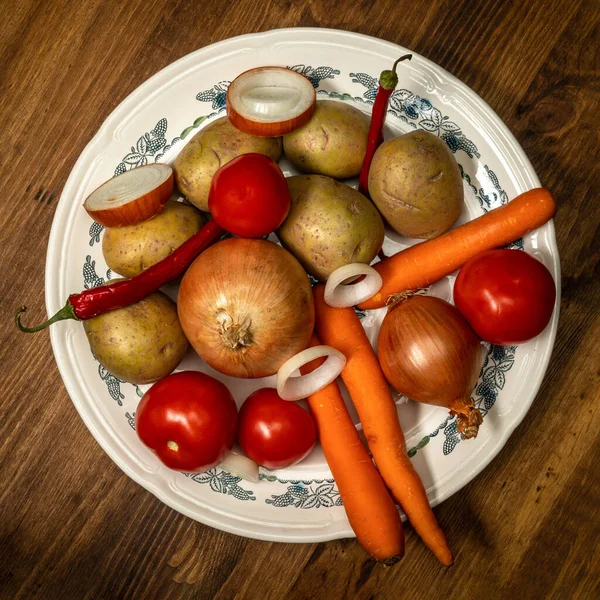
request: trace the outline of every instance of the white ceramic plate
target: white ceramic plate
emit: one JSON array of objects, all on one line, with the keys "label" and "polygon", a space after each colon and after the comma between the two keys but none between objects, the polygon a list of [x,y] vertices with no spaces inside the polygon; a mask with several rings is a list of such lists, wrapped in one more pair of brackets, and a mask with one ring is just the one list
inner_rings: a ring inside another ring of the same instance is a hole
[{"label": "white ceramic plate", "polygon": [[[99,184],[121,171],[154,161],[171,162],[197,129],[223,113],[228,82],[247,68],[273,64],[289,67],[308,75],[321,98],[340,99],[369,113],[380,72],[408,50],[380,40],[343,31],[297,28],[236,37],[202,49],[179,60],[151,78],[130,95],[112,113],[78,159],[61,196],[50,235],[46,272],[46,304],[50,315],[63,306],[69,294],[100,284],[111,276],[101,254],[101,227],[92,222],[81,206],[85,198]],[[121,382],[108,373],[93,359],[80,323],[69,321],[52,326],[51,339],[59,369],[74,404],[96,440],[123,471],[171,507],[203,523],[247,537],[288,542],[314,542],[353,535],[320,448],[298,467],[265,474],[259,484],[250,484],[217,469],[190,477],[167,469],[137,440],[132,420],[143,389]],[[446,139],[463,171],[466,200],[462,223],[540,184],[525,154],[498,116],[469,88],[431,62],[413,53],[413,60],[399,66],[399,84],[391,102],[387,125],[387,136],[421,127]],[[558,317],[557,307],[550,325],[539,338],[515,348],[492,348],[487,355],[473,398],[485,416],[478,439],[463,441],[445,410],[399,400],[399,415],[415,465],[422,478],[432,505],[441,502],[474,478],[495,456],[527,412],[543,379],[554,341]],[[560,291],[559,261],[552,222],[522,239],[525,250],[535,255],[551,270]],[[227,383],[239,404],[256,388],[274,385],[274,378],[255,381],[236,380],[216,374],[191,353],[180,367],[206,371]],[[374,341],[383,310],[371,313],[362,321]],[[411,243],[390,233],[383,248],[388,254]],[[433,293],[451,299],[452,276],[435,285]],[[291,174],[288,163],[281,166]]]}]

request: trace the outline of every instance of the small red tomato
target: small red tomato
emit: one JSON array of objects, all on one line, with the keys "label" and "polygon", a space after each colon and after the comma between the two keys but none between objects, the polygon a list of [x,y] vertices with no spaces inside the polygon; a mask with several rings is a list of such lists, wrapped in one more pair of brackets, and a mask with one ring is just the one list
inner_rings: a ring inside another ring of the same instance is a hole
[{"label": "small red tomato", "polygon": [[211,376],[196,371],[183,371],[168,376],[158,381],[145,393],[138,406],[135,417],[136,431],[141,441],[152,450],[168,468],[185,472],[199,472],[204,471],[220,463],[230,451],[235,441],[238,417],[235,401],[225,385]]},{"label": "small red tomato", "polygon": [[275,389],[264,388],[256,391],[247,398],[240,410],[240,421],[238,435],[238,441],[246,455],[260,465],[268,469],[281,469],[297,463],[307,456],[315,445],[317,436],[315,423],[310,413],[295,403],[282,400]]},{"label": "small red tomato", "polygon": [[556,296],[555,284],[552,275],[542,263],[523,251],[501,249],[483,252],[466,263],[459,273],[454,286],[454,297],[455,305],[467,320],[475,332],[481,339],[497,345],[515,345],[536,337],[546,328],[553,312]]},{"label": "small red tomato", "polygon": [[219,168],[212,178],[208,203],[210,213],[219,226],[233,234],[242,237],[261,237],[272,233],[283,223],[290,209],[290,192],[284,176],[278,165],[269,157],[255,153],[250,153],[239,156]]}]

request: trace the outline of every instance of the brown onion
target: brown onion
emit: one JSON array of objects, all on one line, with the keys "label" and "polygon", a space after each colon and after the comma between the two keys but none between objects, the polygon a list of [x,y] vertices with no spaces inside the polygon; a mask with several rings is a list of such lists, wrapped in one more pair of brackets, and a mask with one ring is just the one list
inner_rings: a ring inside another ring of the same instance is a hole
[{"label": "brown onion", "polygon": [[309,280],[299,262],[286,250],[272,242],[259,239],[231,238],[217,243],[202,253],[187,270],[180,287],[178,299],[178,314],[184,333],[198,354],[213,368],[222,373],[236,377],[256,378],[274,375],[285,361],[307,347],[314,327],[314,304]]},{"label": "brown onion", "polygon": [[478,378],[483,358],[480,341],[457,309],[447,302],[436,297],[416,295],[409,298],[390,308],[383,321],[378,338],[378,356],[383,371],[390,384],[399,392],[418,402],[445,407],[458,416],[457,430],[466,438],[476,437],[483,419],[470,396]]}]

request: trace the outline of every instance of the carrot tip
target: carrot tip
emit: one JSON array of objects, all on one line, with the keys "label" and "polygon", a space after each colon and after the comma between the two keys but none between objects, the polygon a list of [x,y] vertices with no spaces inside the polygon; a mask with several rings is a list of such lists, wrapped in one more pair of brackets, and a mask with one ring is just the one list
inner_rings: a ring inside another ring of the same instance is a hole
[{"label": "carrot tip", "polygon": [[448,567],[453,566],[454,562],[454,558],[451,554],[448,559],[442,560],[441,563],[446,567]]},{"label": "carrot tip", "polygon": [[381,563],[384,567],[390,567],[396,564],[401,560],[401,556],[399,555],[394,555],[383,560]]}]

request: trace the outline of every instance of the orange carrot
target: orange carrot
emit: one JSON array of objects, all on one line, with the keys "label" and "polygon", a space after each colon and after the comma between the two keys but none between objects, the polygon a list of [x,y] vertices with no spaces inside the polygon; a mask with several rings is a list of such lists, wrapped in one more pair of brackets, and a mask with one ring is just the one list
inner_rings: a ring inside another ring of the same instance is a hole
[{"label": "orange carrot", "polygon": [[[397,508],[363,444],[349,414],[337,383],[333,382],[322,390],[312,395],[308,399],[310,409],[316,422],[320,441],[328,464],[338,487],[349,522],[359,542],[371,556],[389,566],[396,563],[404,554],[404,537],[401,519]],[[312,372],[323,360],[316,360],[300,369],[302,374]],[[320,345],[319,340],[313,335],[310,346]]]},{"label": "orange carrot", "polygon": [[416,531],[443,565],[452,565],[453,557],[446,538],[438,524],[428,501],[424,487],[407,454],[405,441],[391,393],[376,356],[357,315],[353,308],[332,308],[324,302],[324,284],[313,287],[315,301],[316,331],[323,343],[338,349],[346,356],[347,362],[342,374],[342,378],[347,387],[356,408],[377,468],[395,500],[400,504]]},{"label": "orange carrot", "polygon": [[545,188],[535,188],[518,196],[507,204],[493,210],[436,238],[415,245],[377,263],[374,267],[383,278],[383,286],[377,294],[358,306],[362,309],[375,309],[386,305],[390,296],[406,291],[426,287],[460,268],[470,259],[484,251],[505,245],[541,226],[553,217],[556,211],[556,205],[552,194]]}]

